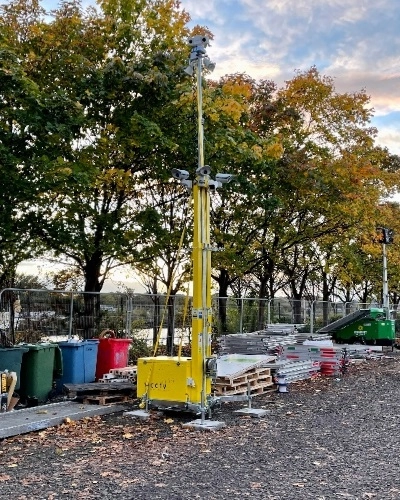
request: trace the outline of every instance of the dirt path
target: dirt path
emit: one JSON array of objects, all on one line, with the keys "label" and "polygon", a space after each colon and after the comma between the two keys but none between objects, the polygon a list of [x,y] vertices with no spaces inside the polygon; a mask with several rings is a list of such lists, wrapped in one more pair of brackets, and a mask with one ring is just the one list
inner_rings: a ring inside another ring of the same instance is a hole
[{"label": "dirt path", "polygon": [[[202,432],[182,428],[183,417],[156,414],[148,421],[135,420],[122,413],[73,422],[39,432],[0,440],[0,497],[18,499],[147,499],[196,499],[219,500],[238,498],[289,500],[300,499],[400,499],[399,472],[400,468],[398,427],[400,415],[400,355],[396,354],[385,359],[367,362],[352,369],[342,380],[322,378],[294,384],[286,395],[273,392],[254,398],[253,407],[268,409],[268,415],[260,419],[239,416],[232,411],[245,406],[241,403],[224,404],[214,412],[213,419],[226,421],[227,427],[216,432]],[[136,405],[127,405],[128,411]]]}]

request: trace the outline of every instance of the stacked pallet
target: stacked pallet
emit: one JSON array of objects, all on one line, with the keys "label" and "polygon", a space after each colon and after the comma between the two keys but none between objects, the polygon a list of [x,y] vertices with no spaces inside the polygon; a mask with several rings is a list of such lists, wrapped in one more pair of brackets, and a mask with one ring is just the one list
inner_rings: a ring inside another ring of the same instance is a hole
[{"label": "stacked pallet", "polygon": [[82,403],[87,404],[107,405],[115,403],[123,403],[129,401],[131,398],[136,397],[136,386],[130,381],[125,379],[115,384],[115,379],[108,382],[110,383],[103,383],[95,382],[79,384],[64,384],[64,387],[69,398]]},{"label": "stacked pallet", "polygon": [[229,334],[221,337],[220,342],[220,352],[224,354],[232,354],[236,353],[249,354],[255,354],[266,353],[266,347],[264,341],[265,335],[259,332],[255,332],[250,334]]},{"label": "stacked pallet", "polygon": [[270,369],[259,367],[257,368],[252,368],[239,375],[230,376],[226,375],[217,377],[213,385],[213,390],[216,396],[244,395],[249,394],[253,396],[264,393],[269,388],[274,385]]},{"label": "stacked pallet", "polygon": [[137,366],[130,366],[126,367],[118,368],[108,370],[110,373],[104,374],[102,378],[97,381],[101,383],[120,382],[129,382],[136,383],[137,377]]}]

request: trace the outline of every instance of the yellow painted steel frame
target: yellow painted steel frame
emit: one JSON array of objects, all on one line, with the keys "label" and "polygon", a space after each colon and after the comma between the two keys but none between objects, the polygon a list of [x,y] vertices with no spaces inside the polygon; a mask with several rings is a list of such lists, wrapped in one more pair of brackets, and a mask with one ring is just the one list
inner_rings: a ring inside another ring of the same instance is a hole
[{"label": "yellow painted steel frame", "polygon": [[[198,185],[202,179],[197,178],[193,189],[194,207],[194,223],[193,246],[193,294],[192,317],[192,376],[196,384],[201,385],[202,394],[201,404],[205,407],[207,397],[211,392],[211,379],[205,374],[205,359],[211,355],[211,328],[212,320],[211,297],[211,262],[210,239],[210,223],[209,219],[210,207],[210,199],[208,185]],[[208,176],[206,176],[204,184],[208,184]]]},{"label": "yellow painted steel frame", "polygon": [[192,254],[193,268],[192,338],[191,358],[175,356],[176,357],[158,356],[139,359],[137,373],[137,394],[151,402],[153,400],[165,403],[169,402],[173,405],[179,403],[206,409],[209,407],[209,401],[211,394],[211,377],[206,374],[205,365],[206,358],[211,356],[211,329],[212,319],[211,296],[211,265],[209,207],[210,200],[209,195],[208,180],[206,176],[206,180],[197,178],[193,189],[194,211],[193,246]]}]

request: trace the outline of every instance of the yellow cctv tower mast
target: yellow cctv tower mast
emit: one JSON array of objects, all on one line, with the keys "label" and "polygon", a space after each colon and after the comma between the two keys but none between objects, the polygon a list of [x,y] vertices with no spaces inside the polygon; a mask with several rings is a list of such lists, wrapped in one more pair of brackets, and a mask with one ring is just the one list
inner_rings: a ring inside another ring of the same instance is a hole
[{"label": "yellow cctv tower mast", "polygon": [[[211,324],[212,320],[211,299],[211,259],[210,236],[210,176],[210,168],[204,165],[204,140],[202,106],[202,64],[209,59],[204,57],[206,47],[208,43],[208,37],[202,36],[197,36],[188,41],[194,45],[190,57],[190,63],[196,66],[198,121],[198,165],[196,171],[196,176],[193,187],[193,198],[194,216],[192,257],[193,265],[193,293],[192,316],[192,376],[195,382],[201,389],[201,408],[203,412],[207,405],[206,399],[211,393],[211,369],[207,364],[216,363],[211,357]],[[190,73],[194,66],[189,65],[186,71]]]},{"label": "yellow cctv tower mast", "polygon": [[215,66],[206,55],[206,48],[210,43],[207,35],[197,35],[188,39],[188,45],[192,47],[188,66],[184,71],[191,76],[196,75],[197,85],[198,131],[198,158],[195,178],[193,182],[189,178],[190,174],[187,170],[173,169],[172,174],[174,178],[179,180],[187,189],[192,190],[194,211],[193,242],[192,256],[193,264],[192,342],[191,358],[176,356],[172,357],[162,356],[138,359],[138,369],[137,392],[142,399],[146,408],[152,407],[174,409],[185,409],[201,415],[201,425],[204,424],[205,413],[212,405],[214,399],[211,394],[211,381],[216,372],[216,358],[211,355],[211,326],[212,320],[211,297],[211,260],[210,233],[210,191],[214,191],[224,183],[230,182],[232,174],[217,174],[214,180],[210,178],[210,167],[204,164],[204,144],[202,100],[202,70],[205,68],[212,71]]}]

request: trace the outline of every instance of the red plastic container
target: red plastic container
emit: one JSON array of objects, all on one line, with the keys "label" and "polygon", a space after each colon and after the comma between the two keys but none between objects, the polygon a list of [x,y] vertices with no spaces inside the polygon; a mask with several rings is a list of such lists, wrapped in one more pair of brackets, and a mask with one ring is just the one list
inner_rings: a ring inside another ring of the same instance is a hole
[{"label": "red plastic container", "polygon": [[96,380],[102,378],[104,374],[109,373],[110,369],[116,368],[120,368],[128,366],[129,348],[133,340],[115,338],[115,335],[113,331],[108,330],[101,333],[99,337],[99,342],[97,354],[96,375]]}]

